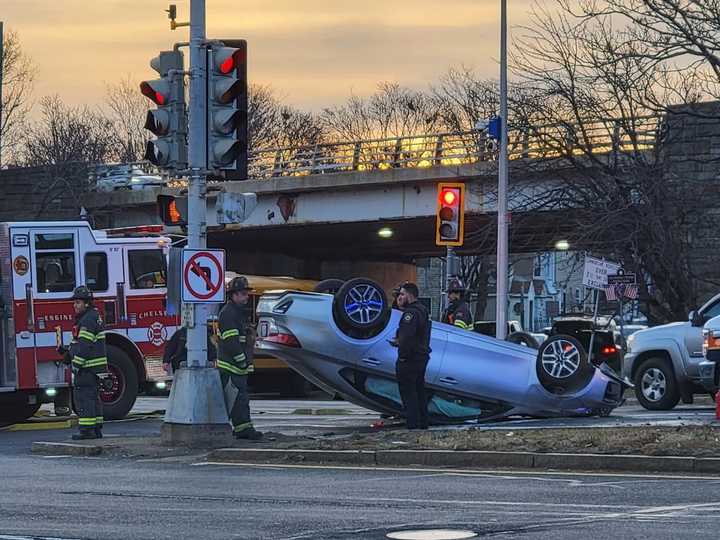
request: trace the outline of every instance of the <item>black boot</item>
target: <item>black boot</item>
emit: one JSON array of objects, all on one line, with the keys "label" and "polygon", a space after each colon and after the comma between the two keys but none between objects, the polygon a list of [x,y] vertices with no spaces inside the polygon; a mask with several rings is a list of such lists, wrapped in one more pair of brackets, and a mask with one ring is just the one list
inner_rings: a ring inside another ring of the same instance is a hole
[{"label": "black boot", "polygon": [[263,436],[262,432],[257,431],[252,426],[241,431],[234,433],[234,437],[237,439],[256,441],[260,440]]},{"label": "black boot", "polygon": [[102,426],[100,425],[96,425],[94,429],[94,432],[97,439],[102,439],[103,437],[102,430]]},{"label": "black boot", "polygon": [[79,430],[79,433],[71,436],[73,440],[93,440],[98,438],[95,433],[95,431],[93,428],[87,429],[84,428]]}]

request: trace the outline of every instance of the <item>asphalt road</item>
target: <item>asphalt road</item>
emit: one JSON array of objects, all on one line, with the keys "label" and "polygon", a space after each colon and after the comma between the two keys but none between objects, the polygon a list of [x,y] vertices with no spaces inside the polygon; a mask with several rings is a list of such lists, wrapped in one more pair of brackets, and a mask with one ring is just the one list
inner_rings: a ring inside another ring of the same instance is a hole
[{"label": "asphalt road", "polygon": [[165,460],[136,461],[83,458],[49,458],[2,455],[0,461],[3,479],[0,491],[0,540],[50,537],[56,539],[213,539],[332,540],[347,539],[380,540],[393,530],[450,528],[473,530],[481,537],[569,540],[598,537],[673,539],[715,539],[720,525],[720,479],[710,478],[568,474],[526,474],[460,471],[387,470],[292,466],[253,466],[173,462]]}]

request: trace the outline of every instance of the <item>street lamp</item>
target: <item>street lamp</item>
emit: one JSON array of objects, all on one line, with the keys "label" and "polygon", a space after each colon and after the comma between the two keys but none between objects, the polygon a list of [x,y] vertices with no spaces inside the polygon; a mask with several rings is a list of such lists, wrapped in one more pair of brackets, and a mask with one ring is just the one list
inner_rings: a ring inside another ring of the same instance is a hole
[{"label": "street lamp", "polygon": [[501,0],[500,79],[500,118],[501,122],[500,137],[500,147],[498,173],[498,210],[496,305],[496,338],[504,340],[506,336],[507,326],[508,266],[508,208],[507,199],[508,177],[507,86],[507,0]]},{"label": "street lamp", "polygon": [[566,240],[560,240],[555,243],[555,249],[561,251],[566,251],[570,249],[570,243]]}]

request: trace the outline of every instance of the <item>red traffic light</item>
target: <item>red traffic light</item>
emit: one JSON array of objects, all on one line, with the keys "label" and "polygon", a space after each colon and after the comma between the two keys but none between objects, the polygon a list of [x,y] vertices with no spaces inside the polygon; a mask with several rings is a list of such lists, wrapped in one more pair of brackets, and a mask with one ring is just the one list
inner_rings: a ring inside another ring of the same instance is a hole
[{"label": "red traffic light", "polygon": [[457,195],[455,190],[450,189],[446,189],[442,191],[441,198],[442,203],[446,205],[454,205],[457,200]]},{"label": "red traffic light", "polygon": [[244,50],[231,47],[222,47],[213,50],[214,62],[217,70],[224,75],[229,75],[241,65],[244,59]]},{"label": "red traffic light", "polygon": [[163,106],[167,104],[169,100],[169,88],[166,81],[159,80],[154,81],[145,81],[140,84],[141,93],[158,105]]}]

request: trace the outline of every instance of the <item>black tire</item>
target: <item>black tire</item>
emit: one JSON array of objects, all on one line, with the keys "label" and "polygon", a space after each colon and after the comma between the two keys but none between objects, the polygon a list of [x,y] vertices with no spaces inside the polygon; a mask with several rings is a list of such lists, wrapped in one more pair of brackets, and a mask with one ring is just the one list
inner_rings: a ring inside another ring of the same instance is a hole
[{"label": "black tire", "polygon": [[342,332],[351,337],[359,339],[367,339],[376,335],[384,329],[389,319],[390,311],[386,295],[382,287],[374,281],[367,278],[356,278],[345,282],[336,294],[333,303],[333,310],[334,320]]},{"label": "black tire", "polygon": [[539,348],[539,344],[535,338],[531,335],[527,333],[523,332],[514,332],[506,337],[506,341],[516,344],[525,346],[530,348],[537,349]]},{"label": "black tire", "polygon": [[[38,403],[36,404],[13,404],[3,405],[3,407],[0,411],[0,424],[12,424],[24,421],[30,418],[36,414],[42,405]],[[6,406],[8,410],[4,410]]]},{"label": "black tire", "polygon": [[107,345],[108,369],[113,378],[113,392],[101,392],[104,406],[104,417],[109,420],[122,419],[130,412],[136,400],[139,388],[137,371],[131,359],[122,349],[112,345]]},{"label": "black tire", "polygon": [[536,361],[536,369],[538,378],[543,387],[550,392],[559,395],[575,392],[587,386],[595,373],[595,369],[587,359],[587,354],[580,342],[572,336],[559,334],[548,338],[539,348]]},{"label": "black tire", "polygon": [[681,395],[672,367],[667,359],[660,357],[652,357],[642,362],[634,375],[635,393],[640,405],[649,410],[669,410],[675,407],[679,402]]},{"label": "black tire", "polygon": [[344,283],[344,281],[340,279],[331,278],[320,281],[314,288],[314,292],[324,293],[329,294],[333,294],[337,293]]}]

